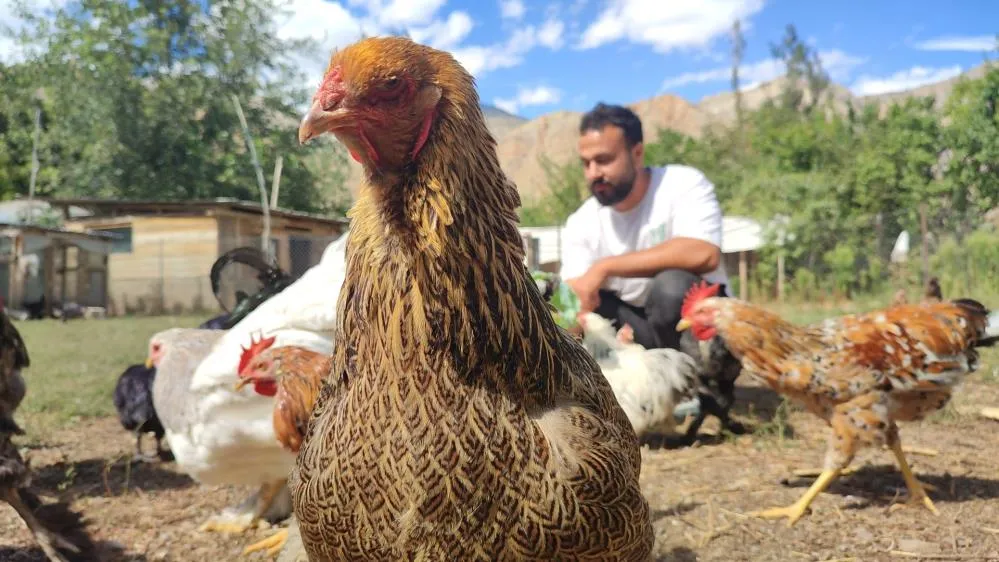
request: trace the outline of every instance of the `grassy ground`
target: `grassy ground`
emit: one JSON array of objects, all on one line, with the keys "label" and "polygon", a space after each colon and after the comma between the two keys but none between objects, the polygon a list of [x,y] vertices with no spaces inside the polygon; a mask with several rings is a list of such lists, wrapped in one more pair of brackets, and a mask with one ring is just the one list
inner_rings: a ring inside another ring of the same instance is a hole
[{"label": "grassy ground", "polygon": [[146,358],[149,338],[158,331],[174,327],[195,327],[205,320],[201,317],[162,317],[115,318],[103,320],[78,320],[64,323],[56,320],[29,321],[16,323],[29,351],[32,366],[25,374],[29,390],[18,416],[24,418],[31,438],[36,439],[55,429],[62,428],[83,418],[116,415],[111,396],[117,378],[128,365],[143,362]]},{"label": "grassy ground", "polygon": [[[756,429],[753,434],[739,437],[717,435],[717,423],[710,418],[701,429],[704,439],[693,447],[643,449],[642,486],[654,513],[657,561],[766,561],[999,560],[999,468],[995,461],[998,424],[976,415],[981,406],[999,405],[999,352],[988,350],[981,368],[959,388],[952,403],[923,423],[902,425],[903,444],[925,450],[908,456],[918,477],[938,488],[931,495],[942,515],[935,517],[921,508],[888,512],[889,503],[906,491],[891,455],[886,451],[866,449],[853,464],[861,471],[840,480],[816,500],[811,514],[789,530],[782,523],[746,517],[750,510],[794,502],[810,481],[790,476],[793,469],[820,466],[828,430],[819,419],[783,402],[780,397],[744,378],[740,378],[735,417]],[[200,316],[73,321],[66,324],[49,321],[16,323],[30,350],[34,366],[25,374],[30,390],[17,419],[30,431],[23,441],[36,472],[35,484],[44,494],[65,498],[90,518],[94,536],[102,542],[106,560],[218,560],[263,559],[263,555],[241,558],[242,547],[270,533],[260,529],[239,537],[200,533],[196,528],[209,516],[245,497],[249,490],[223,486],[198,486],[172,463],[130,463],[134,440],[115,420],[111,394],[116,378],[127,365],[143,361],[149,335],[171,326],[197,326]],[[44,561],[25,528],[9,509],[0,507],[0,560]],[[820,307],[785,306],[778,309],[794,321],[805,322],[875,306],[863,303]]]}]

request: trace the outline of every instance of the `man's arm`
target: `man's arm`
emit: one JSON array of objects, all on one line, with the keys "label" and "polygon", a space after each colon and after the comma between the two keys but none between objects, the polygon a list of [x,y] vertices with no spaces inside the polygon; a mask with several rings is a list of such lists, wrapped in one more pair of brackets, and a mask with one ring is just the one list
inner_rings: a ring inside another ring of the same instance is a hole
[{"label": "man's arm", "polygon": [[684,176],[683,181],[690,182],[679,203],[673,210],[671,238],[654,247],[600,260],[593,266],[600,268],[606,276],[627,277],[651,277],[666,269],[682,269],[697,274],[707,273],[718,267],[721,257],[722,213],[715,194],[713,184],[700,172],[688,167],[681,172]]},{"label": "man's arm", "polygon": [[704,274],[717,268],[721,258],[720,248],[711,243],[699,239],[682,237],[671,239],[653,247],[600,260],[594,266],[602,269],[605,276],[628,278],[641,277],[651,277],[666,269],[682,269],[697,274]]}]

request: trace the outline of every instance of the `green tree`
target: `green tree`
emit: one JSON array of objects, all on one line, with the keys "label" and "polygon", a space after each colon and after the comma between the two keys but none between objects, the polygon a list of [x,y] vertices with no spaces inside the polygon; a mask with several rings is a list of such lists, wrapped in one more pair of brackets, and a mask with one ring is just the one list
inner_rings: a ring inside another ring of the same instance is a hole
[{"label": "green tree", "polygon": [[999,205],[999,115],[996,110],[999,99],[999,68],[990,67],[983,77],[974,80],[962,79],[955,86],[945,105],[944,114],[948,123],[944,130],[944,145],[948,150],[945,175],[946,181],[945,201],[952,211],[946,222],[954,227],[960,237],[968,232],[967,225],[975,223],[970,218],[978,216]]},{"label": "green tree", "polygon": [[308,94],[296,85],[306,83],[291,64],[293,57],[314,46],[313,42],[283,40],[277,36],[273,19],[281,10],[276,0],[220,0],[206,3],[183,0],[143,0],[125,3],[115,0],[83,0],[60,9],[53,18],[35,16],[22,2],[20,13],[29,24],[17,39],[36,54],[19,66],[24,86],[19,91],[2,86],[7,94],[20,98],[19,107],[27,107],[26,94],[40,87],[47,95],[45,135],[48,149],[43,166],[56,174],[42,188],[57,195],[168,199],[173,200],[230,197],[254,201],[258,199],[254,173],[231,100],[233,94],[240,97],[262,166],[272,171],[276,157],[283,156],[281,206],[305,210],[322,210],[328,198],[318,188],[333,189],[334,173],[318,181],[307,157],[317,146],[299,147],[294,130]]}]

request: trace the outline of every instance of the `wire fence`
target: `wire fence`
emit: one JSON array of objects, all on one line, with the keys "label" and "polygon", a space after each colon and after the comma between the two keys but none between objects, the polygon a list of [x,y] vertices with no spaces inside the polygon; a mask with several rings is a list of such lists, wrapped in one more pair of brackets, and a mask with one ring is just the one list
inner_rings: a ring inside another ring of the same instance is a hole
[{"label": "wire fence", "polygon": [[[734,294],[753,300],[814,299],[839,300],[860,294],[903,290],[914,299],[930,277],[937,277],[945,292],[953,294],[987,288],[999,275],[999,211],[962,220],[954,211],[921,206],[886,210],[882,212],[839,215],[835,209],[818,209],[813,216],[775,217],[768,222],[728,216],[724,219],[723,262]],[[564,232],[560,226],[521,228],[529,268],[557,274],[564,250]]]},{"label": "wire fence", "polygon": [[[211,267],[220,256],[233,249],[243,247],[261,249],[261,238],[257,236],[233,236],[220,238],[206,233],[198,236],[174,236],[152,240],[135,240],[129,247],[120,249],[109,256],[108,311],[111,315],[134,314],[213,314],[235,305],[238,292],[252,294],[262,287],[258,269],[244,264],[232,264],[221,270],[218,299],[213,292],[210,277]],[[282,234],[270,238],[270,250],[274,264],[294,280],[319,262],[328,245],[337,239],[339,235]]]},{"label": "wire fence", "polygon": [[[976,217],[973,227],[944,211],[921,207],[845,216],[830,214],[764,222],[727,219],[724,247],[748,247],[752,249],[725,251],[724,260],[733,293],[753,300],[794,299],[815,300],[852,298],[858,294],[903,290],[915,297],[929,277],[937,277],[946,295],[966,292],[991,283],[999,276],[999,216]],[[261,248],[260,236],[220,236],[209,233],[175,234],[157,239],[136,239],[127,247],[118,248],[108,259],[107,304],[109,314],[216,313],[223,310],[211,288],[209,273],[216,258],[236,247]],[[272,237],[270,250],[278,267],[295,279],[319,262],[325,250],[340,235],[283,234]],[[530,268],[557,273],[565,246],[561,227],[522,227]],[[261,287],[257,269],[236,264],[222,272],[220,295],[225,307],[232,308],[239,292],[251,294]],[[87,277],[68,284],[77,287],[76,295],[92,295],[91,300],[100,300],[92,288],[101,284],[100,272],[92,269],[78,273]],[[777,231],[783,233],[784,246],[775,245]]]}]

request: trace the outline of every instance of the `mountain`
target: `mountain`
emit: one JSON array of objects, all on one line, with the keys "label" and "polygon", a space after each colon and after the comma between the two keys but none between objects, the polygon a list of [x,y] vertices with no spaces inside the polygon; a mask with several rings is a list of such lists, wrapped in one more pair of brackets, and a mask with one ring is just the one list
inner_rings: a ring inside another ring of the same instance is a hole
[{"label": "mountain", "polygon": [[[546,178],[539,159],[544,156],[561,165],[575,158],[579,123],[582,113],[560,110],[529,120],[513,115],[491,106],[482,106],[487,125],[497,141],[501,166],[517,185],[525,202],[535,200],[545,193]],[[734,94],[726,92],[705,97],[695,104],[670,93],[627,104],[642,120],[646,140],[654,139],[659,128],[667,128],[695,137],[699,136],[705,127],[715,124],[729,124],[735,119]],[[892,103],[908,97],[935,95],[937,107],[941,107],[956,83],[963,78],[980,78],[988,68],[986,63],[948,80],[908,90],[878,95],[855,96],[846,88],[833,82],[824,95],[832,98],[833,108],[844,113],[850,103],[860,106],[874,103],[886,108]],[[783,77],[742,92],[744,107],[753,110],[779,95],[785,82]],[[352,194],[356,192],[361,170],[357,163],[349,161],[348,185]]]}]

